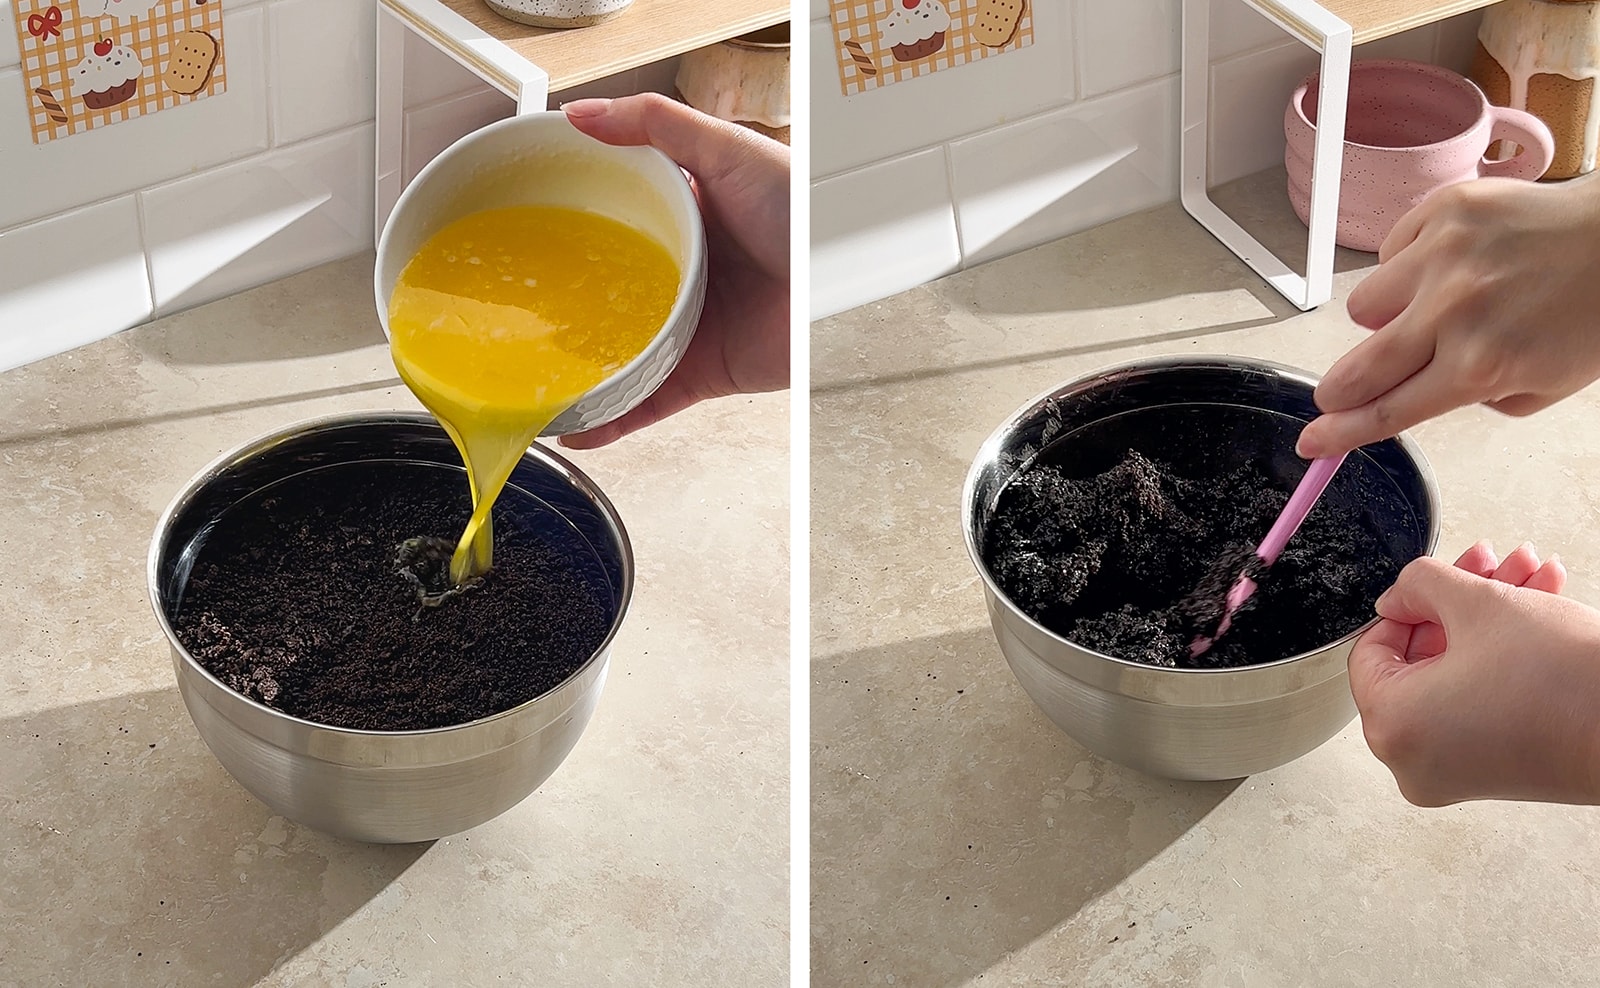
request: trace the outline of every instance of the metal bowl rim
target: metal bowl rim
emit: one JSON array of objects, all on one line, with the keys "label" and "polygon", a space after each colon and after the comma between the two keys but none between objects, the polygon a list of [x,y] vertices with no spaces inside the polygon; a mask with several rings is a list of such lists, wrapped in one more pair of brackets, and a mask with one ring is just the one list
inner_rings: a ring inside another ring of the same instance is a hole
[{"label": "metal bowl rim", "polygon": [[[604,639],[590,656],[553,688],[504,711],[464,723],[435,728],[395,731],[344,728],[296,717],[252,699],[231,688],[207,670],[183,647],[163,610],[158,569],[165,541],[175,520],[201,490],[231,466],[254,457],[287,440],[334,429],[360,425],[429,425],[448,435],[430,414],[397,410],[379,412],[365,411],[337,413],[305,419],[246,441],[217,456],[186,483],[159,517],[147,556],[147,590],[154,615],[174,654],[179,656],[184,666],[238,701],[271,718],[310,729],[353,737],[383,738],[432,737],[475,729],[515,716],[568,690],[594,663],[605,660],[631,605],[634,582],[634,560],[631,542],[618,512],[600,488],[570,461],[541,445],[533,445],[522,458],[542,458],[567,475],[567,479],[598,506],[616,529],[623,577],[617,612]],[[236,728],[241,727],[236,717],[226,718]]]},{"label": "metal bowl rim", "polygon": [[[1353,641],[1379,623],[1376,616],[1342,637],[1316,648],[1272,662],[1239,667],[1214,669],[1181,669],[1156,666],[1107,655],[1073,641],[1048,628],[1026,613],[996,584],[974,541],[972,519],[975,509],[976,484],[984,467],[992,462],[1000,444],[1023,421],[1035,414],[1045,402],[1085,391],[1104,384],[1107,376],[1128,371],[1156,371],[1211,368],[1267,371],[1276,376],[1314,388],[1320,379],[1309,371],[1273,361],[1218,354],[1154,356],[1108,365],[1040,393],[1006,418],[980,445],[963,485],[961,506],[963,537],[968,553],[992,600],[1002,603],[1010,616],[1020,619],[1050,640],[1106,662],[1153,675],[1245,677],[1317,657]],[[1435,476],[1420,447],[1407,432],[1394,437],[1418,471],[1420,481],[1429,499],[1424,555],[1433,555],[1440,535],[1439,498]]]}]

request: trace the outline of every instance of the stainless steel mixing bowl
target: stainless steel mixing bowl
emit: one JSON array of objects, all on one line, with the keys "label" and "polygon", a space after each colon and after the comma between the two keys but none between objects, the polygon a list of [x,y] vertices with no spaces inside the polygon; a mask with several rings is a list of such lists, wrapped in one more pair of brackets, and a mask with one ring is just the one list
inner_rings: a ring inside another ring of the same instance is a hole
[{"label": "stainless steel mixing bowl", "polygon": [[[991,620],[1002,653],[1028,696],[1066,733],[1099,756],[1155,776],[1194,781],[1239,778],[1282,765],[1314,749],[1347,725],[1355,714],[1347,676],[1347,658],[1361,629],[1311,652],[1255,666],[1223,670],[1162,669],[1111,657],[1078,645],[1040,625],[1005,596],[984,563],[981,548],[1001,490],[1043,447],[1072,442],[1077,429],[1137,410],[1174,405],[1215,404],[1266,410],[1287,417],[1269,449],[1249,450],[1253,436],[1217,436],[1215,454],[1263,458],[1287,492],[1303,467],[1285,438],[1317,414],[1312,398],[1316,378],[1287,367],[1230,356],[1149,359],[1101,371],[1047,393],[1018,411],[983,443],[963,488],[965,543],[981,578]],[[1388,514],[1383,529],[1398,563],[1433,551],[1438,539],[1439,509],[1436,482],[1418,447],[1406,436],[1358,450],[1341,469],[1341,479],[1378,484],[1372,510]]]},{"label": "stainless steel mixing bowl", "polygon": [[311,469],[360,461],[396,461],[461,466],[452,441],[430,416],[406,413],[358,413],[314,420],[262,437],[222,456],[198,474],[175,499],[158,522],[148,560],[148,588],[155,615],[170,644],[180,693],[202,739],[235,780],[283,817],[337,836],[367,842],[400,843],[438,839],[484,823],[523,800],[552,774],[577,743],[596,706],[606,675],[610,647],[631,600],[634,568],[630,543],[615,509],[594,484],[567,461],[541,447],[528,450],[507,485],[541,501],[572,528],[563,535],[586,540],[613,594],[613,623],[596,653],[557,688],[500,714],[449,728],[400,732],[377,732],[328,727],[289,716],[235,693],[199,665],[178,640],[170,622],[208,527],[230,506],[266,486]]}]

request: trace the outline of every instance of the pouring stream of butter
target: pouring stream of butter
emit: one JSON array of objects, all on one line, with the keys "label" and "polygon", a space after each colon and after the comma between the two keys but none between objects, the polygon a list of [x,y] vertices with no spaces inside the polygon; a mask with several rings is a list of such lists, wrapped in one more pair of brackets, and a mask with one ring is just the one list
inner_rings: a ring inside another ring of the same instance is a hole
[{"label": "pouring stream of butter", "polygon": [[390,348],[401,379],[442,424],[460,451],[469,475],[474,510],[452,558],[450,575],[457,587],[492,567],[491,507],[526,449],[563,411],[642,352],[667,321],[677,294],[680,270],[666,249],[647,235],[599,214],[552,206],[519,206],[482,211],[457,220],[433,236],[402,271],[389,303]]}]

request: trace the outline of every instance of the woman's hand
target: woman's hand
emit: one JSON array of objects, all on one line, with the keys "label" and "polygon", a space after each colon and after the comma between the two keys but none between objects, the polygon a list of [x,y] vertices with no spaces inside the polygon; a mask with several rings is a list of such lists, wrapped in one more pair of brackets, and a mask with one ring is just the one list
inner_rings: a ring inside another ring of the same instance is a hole
[{"label": "woman's hand", "polygon": [[1382,621],[1359,640],[1349,660],[1351,685],[1370,749],[1391,769],[1405,798],[1420,806],[1439,806],[1472,799],[1511,799],[1574,803],[1600,803],[1600,613],[1560,596],[1567,574],[1556,556],[1541,563],[1531,546],[1520,547],[1500,563],[1486,544],[1479,543],[1452,566],[1426,558],[1412,562],[1376,604]]},{"label": "woman's hand", "polygon": [[654,393],[617,421],[560,440],[566,447],[591,448],[604,445],[706,399],[735,394],[781,390],[789,386],[790,350],[790,156],[788,147],[690,108],[653,92],[615,100],[585,99],[562,107],[573,126],[596,139],[615,145],[650,145],[663,152],[690,174],[704,221],[709,249],[707,298],[693,341],[676,369]]},{"label": "woman's hand", "polygon": [[1382,246],[1379,267],[1352,292],[1347,306],[1352,319],[1374,333],[1336,363],[1316,390],[1316,403],[1324,413],[1303,430],[1297,451],[1306,458],[1333,455],[1386,438],[1460,406],[1482,402],[1510,415],[1524,416],[1549,406],[1600,378],[1600,181],[1580,180],[1559,186],[1506,179],[1481,179],[1441,189],[1403,217]]}]

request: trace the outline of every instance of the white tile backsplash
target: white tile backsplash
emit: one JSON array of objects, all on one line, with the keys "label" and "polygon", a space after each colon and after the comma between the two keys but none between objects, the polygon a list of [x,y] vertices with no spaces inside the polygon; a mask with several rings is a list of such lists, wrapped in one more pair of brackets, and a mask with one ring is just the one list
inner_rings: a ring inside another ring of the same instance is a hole
[{"label": "white tile backsplash", "polygon": [[32,143],[20,69],[0,73],[0,173],[0,230],[90,202],[132,191],[265,150],[269,142],[263,9],[253,8],[229,14],[224,26],[228,91],[164,111],[41,145]]},{"label": "white tile backsplash", "polygon": [[152,304],[135,198],[127,196],[55,216],[47,220],[0,233],[0,371],[90,342],[149,319]]},{"label": "white tile backsplash", "polygon": [[[1061,0],[1033,5],[1040,29],[1031,49],[845,99],[840,92],[826,0],[811,0],[812,178],[813,252],[812,310],[816,316],[904,289],[911,278],[987,261],[1177,197],[1178,90],[1182,35],[1181,0]],[[1242,0],[1211,0],[1207,11],[1211,54],[1211,182],[1221,183],[1282,164],[1282,118],[1291,91],[1319,62],[1313,52]],[[1358,48],[1356,58],[1398,57],[1441,62],[1461,72],[1469,61],[1480,15],[1475,12]],[[948,163],[959,256],[951,256],[951,224],[942,199],[928,199],[924,187]]]},{"label": "white tile backsplash", "polygon": [[1241,0],[1210,0],[1209,38],[1208,43],[1213,61],[1250,51],[1268,47],[1298,46],[1299,42],[1269,19]]},{"label": "white tile backsplash", "polygon": [[[1213,187],[1282,163],[1284,148],[1283,118],[1293,91],[1319,68],[1319,55],[1297,42],[1289,46],[1264,49],[1216,62],[1211,69],[1210,182]],[[1437,43],[1437,25],[1432,25],[1355,48],[1354,59],[1399,58],[1432,61]]]},{"label": "white tile backsplash", "polygon": [[674,87],[678,59],[670,59],[666,65],[654,67],[650,71],[638,70],[629,71],[551,93],[548,99],[548,108],[557,110],[563,103],[584,98],[616,98],[636,92],[653,91],[670,93]]},{"label": "white tile backsplash", "polygon": [[965,262],[970,265],[1023,250],[1177,197],[1178,84],[1171,77],[950,144],[954,191]]},{"label": "white tile backsplash", "polygon": [[963,136],[1065,103],[1075,96],[1073,43],[1069,23],[1070,3],[1053,3],[1034,6],[1035,41],[1030,47],[848,97],[842,96],[830,26],[826,20],[812,23],[810,56],[812,137],[811,176],[818,178]]},{"label": "white tile backsplash", "polygon": [[1140,0],[1136,2],[1110,3],[1105,0],[1076,0],[1078,47],[1084,96],[1096,96],[1178,71],[1181,49],[1181,5],[1179,0]]},{"label": "white tile backsplash", "polygon": [[14,27],[14,8],[12,0],[0,0],[0,70],[20,65],[20,52]]},{"label": "white tile backsplash", "polygon": [[814,320],[901,291],[957,270],[962,262],[944,149],[938,148],[883,162],[811,185],[811,313]]},{"label": "white tile backsplash", "polygon": [[512,115],[516,108],[516,102],[493,88],[485,87],[405,111],[403,176],[408,184],[424,166],[458,139],[484,126]]},{"label": "white tile backsplash", "polygon": [[[104,335],[160,311],[184,307],[369,246],[375,0],[225,0],[228,94],[40,147],[29,138],[9,0],[0,0],[0,351],[0,365]],[[1059,0],[1035,5],[1035,44],[1028,49],[849,98],[840,93],[825,0],[809,0],[814,314],[820,315],[886,295],[956,269],[1051,239],[1174,196],[1179,0]],[[1212,0],[1213,182],[1272,167],[1282,156],[1281,116],[1291,88],[1315,67],[1316,57],[1239,0]],[[408,175],[460,135],[511,112],[510,101],[408,32],[405,89]],[[1357,57],[1408,56],[1466,69],[1480,15],[1471,14],[1357,50]],[[670,62],[552,96],[552,105],[583,95],[670,89],[675,66]],[[72,316],[41,337],[30,328],[63,297],[77,300]],[[92,239],[93,266],[56,260]]]},{"label": "white tile backsplash", "polygon": [[276,145],[288,144],[374,118],[375,78],[376,9],[373,0],[278,0],[269,7],[273,87],[273,134]]},{"label": "white tile backsplash", "polygon": [[1290,46],[1270,48],[1223,60],[1212,67],[1210,110],[1210,155],[1209,184],[1217,186],[1281,162],[1284,148],[1283,117],[1290,94],[1307,75],[1317,70],[1318,56],[1299,43]]},{"label": "white tile backsplash", "polygon": [[140,195],[156,312],[160,315],[201,304],[310,267],[363,251],[370,245],[374,203],[372,159],[374,136],[372,124],[360,124],[352,129],[273,151],[240,163],[144,191]]},{"label": "white tile backsplash", "polygon": [[409,107],[420,105],[482,87],[484,83],[474,74],[447,55],[436,49],[412,31],[406,31],[403,86],[404,104]]},{"label": "white tile backsplash", "polygon": [[[515,100],[478,81],[474,87],[419,105],[408,105],[405,115],[405,146],[402,172],[407,183],[430,161],[451,144],[467,134],[513,114],[516,108]],[[616,97],[646,91],[671,93],[679,59],[664,59],[644,69],[630,71],[550,94],[547,107],[557,110],[564,102],[591,97]]]},{"label": "white tile backsplash", "polygon": [[[0,369],[103,337],[148,318],[186,308],[369,248],[372,243],[376,0],[206,0],[223,4],[228,76],[227,94],[36,147],[30,138],[10,0],[0,0]],[[512,102],[452,60],[406,31],[405,168],[412,175],[452,140],[512,112]],[[645,89],[670,90],[678,62],[669,59],[552,97],[552,104],[581,95],[620,95]]]}]

